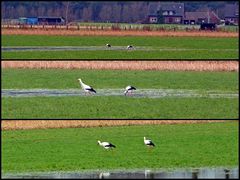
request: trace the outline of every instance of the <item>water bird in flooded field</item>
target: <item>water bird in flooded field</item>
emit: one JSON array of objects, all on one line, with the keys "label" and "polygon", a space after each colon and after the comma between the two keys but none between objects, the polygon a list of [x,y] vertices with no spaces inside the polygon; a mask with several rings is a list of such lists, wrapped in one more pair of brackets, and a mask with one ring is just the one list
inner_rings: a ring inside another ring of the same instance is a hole
[{"label": "water bird in flooded field", "polygon": [[132,86],[130,86],[130,85],[126,87],[124,92],[125,96],[129,94],[132,94],[133,91],[137,89],[136,88]]},{"label": "water bird in flooded field", "polygon": [[156,145],[151,141],[153,140],[148,139],[147,140],[145,136],[144,139],[144,144],[148,146],[149,147],[154,147]]},{"label": "water bird in flooded field", "polygon": [[96,93],[96,92],[92,87],[87,85],[83,83],[81,79],[78,79],[78,81],[79,81],[82,88],[85,92],[91,94],[92,93]]},{"label": "water bird in flooded field", "polygon": [[133,46],[132,45],[128,45],[127,48],[128,49],[133,49]]},{"label": "water bird in flooded field", "polygon": [[106,44],[106,47],[110,48],[112,46],[110,44]]},{"label": "water bird in flooded field", "polygon": [[116,146],[109,142],[102,142],[98,140],[98,145],[102,146],[103,148],[108,149],[116,148]]}]

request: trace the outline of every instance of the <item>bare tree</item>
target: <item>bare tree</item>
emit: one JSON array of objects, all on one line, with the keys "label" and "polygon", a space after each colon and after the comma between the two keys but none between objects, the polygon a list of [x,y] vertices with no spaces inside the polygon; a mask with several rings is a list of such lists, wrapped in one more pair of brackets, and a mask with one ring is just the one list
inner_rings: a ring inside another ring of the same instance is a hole
[{"label": "bare tree", "polygon": [[121,20],[121,6],[119,5],[113,5],[112,8],[112,15],[111,15],[113,19],[112,19],[115,23],[119,23]]},{"label": "bare tree", "polygon": [[68,2],[63,2],[65,9],[65,19],[67,25],[68,23],[68,13],[70,1],[66,1]]},{"label": "bare tree", "polygon": [[128,22],[130,18],[129,19],[129,14],[130,10],[129,5],[125,5],[123,6],[122,15],[122,21],[124,22]]},{"label": "bare tree", "polygon": [[38,6],[38,11],[37,12],[38,16],[42,16],[46,15],[46,8],[44,6],[40,6],[39,8]]},{"label": "bare tree", "polygon": [[102,21],[106,22],[110,22],[111,20],[112,14],[112,10],[111,6],[107,5],[103,5],[103,6],[99,14],[99,16],[101,20]]},{"label": "bare tree", "polygon": [[17,9],[17,13],[16,11],[17,16],[25,16],[26,14],[26,8],[23,6],[19,6]]},{"label": "bare tree", "polygon": [[37,16],[36,12],[37,12],[35,8],[31,8],[29,11],[30,16]]},{"label": "bare tree", "polygon": [[91,7],[88,7],[83,9],[82,18],[83,20],[88,22],[92,20],[92,11]]}]

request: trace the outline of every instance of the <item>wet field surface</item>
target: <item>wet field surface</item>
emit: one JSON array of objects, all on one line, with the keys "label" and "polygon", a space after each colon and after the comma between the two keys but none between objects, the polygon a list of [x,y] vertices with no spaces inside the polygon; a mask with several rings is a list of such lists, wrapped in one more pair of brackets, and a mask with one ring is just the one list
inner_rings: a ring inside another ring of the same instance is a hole
[{"label": "wet field surface", "polygon": [[125,46],[113,46],[109,48],[104,46],[13,46],[11,47],[2,47],[2,51],[4,52],[8,52],[27,51],[88,51],[107,50],[127,50],[129,51],[133,50],[146,51],[196,51],[231,51],[229,52],[235,51],[235,52],[239,50],[237,49],[204,49],[194,48],[196,49],[190,48],[179,48],[163,47],[165,48],[155,47],[135,46],[131,49],[127,49],[127,47]]},{"label": "wet field surface", "polygon": [[[100,50],[127,50],[127,48],[125,47],[115,47],[107,48],[103,46],[38,46],[40,47],[34,46],[28,46],[24,47],[2,47],[2,51],[10,52],[13,51],[86,51],[93,50],[91,51]],[[138,49],[141,50],[141,48]]]},{"label": "wet field surface", "polygon": [[73,179],[159,179],[174,178],[197,179],[208,179],[212,178],[219,179],[239,179],[239,168],[234,168],[230,169],[224,168],[201,168],[197,169],[188,169],[166,170],[137,170],[115,171],[98,171],[66,172],[54,172],[36,173],[32,173],[10,174],[6,174],[1,177],[7,179],[13,178],[36,179]]},{"label": "wet field surface", "polygon": [[[236,98],[240,97],[238,92],[224,91],[203,91],[197,90],[175,89],[138,89],[131,94],[131,93],[127,95],[127,97],[136,98],[163,98],[167,97],[180,98],[232,98]],[[80,89],[69,89],[65,90],[59,89],[2,89],[1,93],[2,97],[25,97],[48,96],[125,96],[124,93],[124,89],[96,89],[97,93],[95,94],[89,94]]]}]

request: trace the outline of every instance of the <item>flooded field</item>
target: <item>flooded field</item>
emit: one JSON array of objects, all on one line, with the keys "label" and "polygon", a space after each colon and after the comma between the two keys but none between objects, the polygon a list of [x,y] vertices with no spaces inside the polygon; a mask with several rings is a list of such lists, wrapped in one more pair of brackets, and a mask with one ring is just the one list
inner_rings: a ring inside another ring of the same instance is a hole
[{"label": "flooded field", "polygon": [[[191,97],[200,98],[238,98],[238,95],[239,96],[237,92],[227,91],[202,91],[196,90],[176,89],[139,89],[127,96],[138,98],[146,97],[151,98],[162,98],[166,97],[183,98]],[[57,89],[3,89],[1,93],[3,98],[4,97],[25,97],[46,96],[90,96],[80,89],[69,89],[65,90]],[[93,95],[95,96],[124,96],[124,89],[96,89],[97,93]]]},{"label": "flooded field", "polygon": [[11,47],[2,47],[2,51],[4,52],[8,52],[27,51],[89,51],[108,50],[130,50],[151,51],[194,51],[194,50],[211,52],[212,51],[217,51],[236,52],[239,50],[237,49],[213,49],[195,48],[196,49],[190,48],[177,48],[165,47],[163,48],[155,47],[135,46],[131,49],[127,49],[127,47],[125,46],[114,46],[107,48],[109,47],[101,46],[13,46]]},{"label": "flooded field", "polygon": [[37,179],[35,178],[56,179],[67,179],[65,178],[72,179],[156,179],[175,178],[200,179],[204,178],[209,179],[209,178],[230,179],[239,179],[239,167],[230,169],[224,168],[210,168],[188,169],[166,170],[137,170],[115,171],[94,171],[88,172],[90,171],[76,172],[59,172],[37,173],[32,173],[10,174],[6,174],[1,177],[5,179],[16,178]]}]

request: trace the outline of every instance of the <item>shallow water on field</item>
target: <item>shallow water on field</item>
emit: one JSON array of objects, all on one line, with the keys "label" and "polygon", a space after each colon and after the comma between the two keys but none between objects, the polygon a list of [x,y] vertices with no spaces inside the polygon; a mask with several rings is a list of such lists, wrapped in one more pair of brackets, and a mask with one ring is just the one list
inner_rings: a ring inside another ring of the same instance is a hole
[{"label": "shallow water on field", "polygon": [[[239,94],[237,92],[227,91],[210,91],[179,89],[139,89],[129,94],[125,97],[138,98],[162,98],[166,97],[183,98],[233,98],[238,98]],[[124,89],[96,89],[97,93],[95,94],[88,94],[83,91],[84,90],[78,89],[69,89],[65,90],[59,89],[2,89],[2,97],[24,97],[47,96],[124,96]]]},{"label": "shallow water on field", "polygon": [[14,46],[10,47],[3,47],[1,48],[3,52],[7,52],[26,51],[89,51],[108,50],[126,50],[131,51],[135,50],[146,51],[211,51],[217,51],[236,52],[239,50],[237,49],[215,49],[191,48],[179,48],[165,47],[139,46],[134,46],[133,48],[129,49],[128,50],[126,46],[113,46],[109,48],[104,46]]},{"label": "shallow water on field", "polygon": [[3,178],[22,178],[33,179],[37,178],[42,179],[40,178],[51,179],[107,179],[159,179],[174,178],[195,179],[199,178],[201,179],[205,178],[207,179],[211,178],[228,179],[239,179],[239,167],[230,169],[224,168],[211,168],[187,169],[165,170],[147,170],[149,169],[142,170],[136,170],[116,171],[118,170],[112,171],[98,171],[66,172],[54,172],[40,173],[36,173],[6,174],[1,177]]}]

